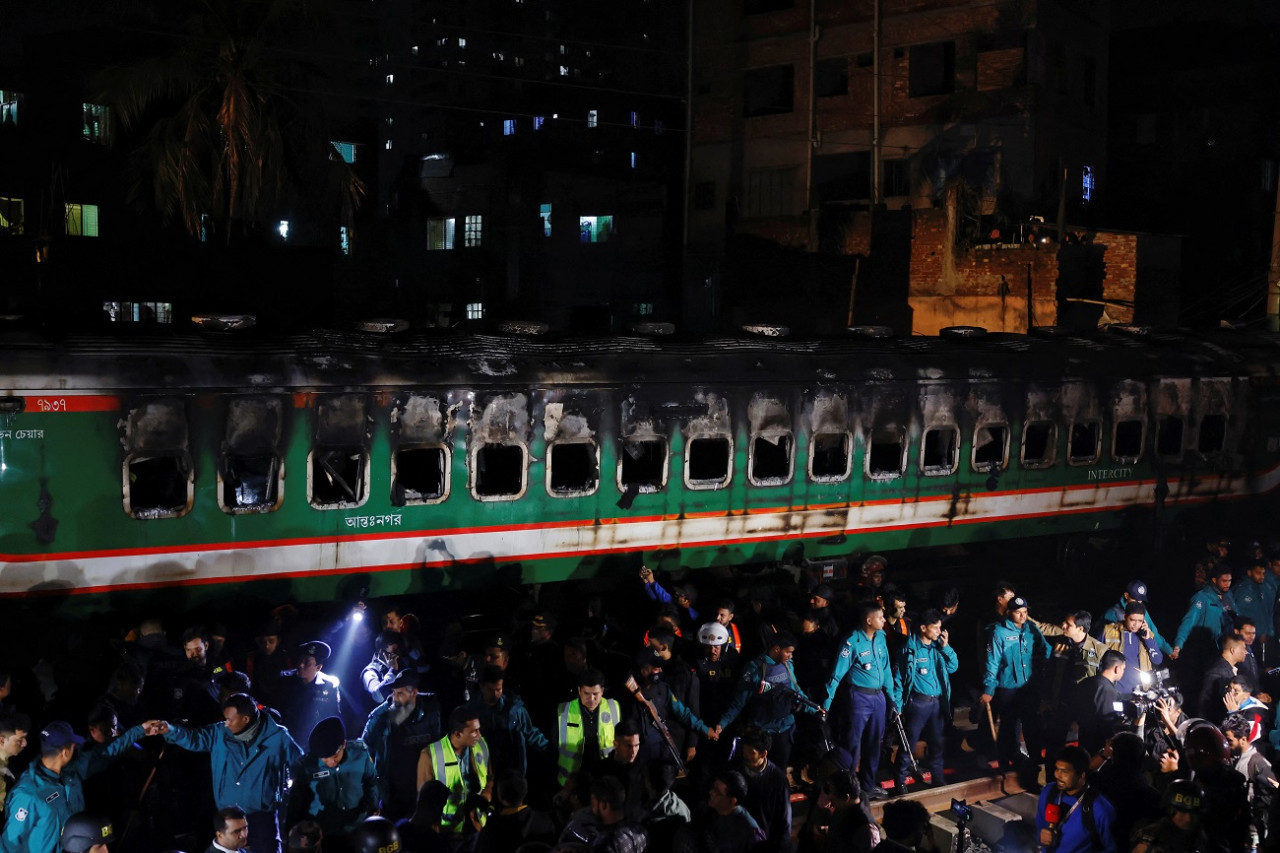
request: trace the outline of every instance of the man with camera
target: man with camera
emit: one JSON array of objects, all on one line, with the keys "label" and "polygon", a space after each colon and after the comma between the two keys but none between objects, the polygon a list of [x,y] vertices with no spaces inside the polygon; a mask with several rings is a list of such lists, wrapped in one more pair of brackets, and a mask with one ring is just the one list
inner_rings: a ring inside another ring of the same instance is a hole
[{"label": "man with camera", "polygon": [[1079,728],[1079,744],[1092,755],[1099,753],[1108,739],[1124,727],[1125,706],[1116,687],[1126,669],[1125,657],[1119,652],[1109,648],[1102,656],[1098,673],[1085,679],[1076,687],[1074,697],[1074,716]]},{"label": "man with camera", "polygon": [[1113,828],[1116,818],[1114,807],[1107,798],[1086,784],[1086,773],[1090,760],[1089,752],[1078,746],[1065,746],[1057,753],[1053,770],[1054,782],[1043,789],[1040,795],[1036,815],[1036,823],[1042,848],[1057,853],[1115,853],[1116,847]]},{"label": "man with camera", "polygon": [[1220,654],[1204,674],[1197,712],[1200,716],[1214,723],[1220,722],[1226,714],[1226,708],[1223,700],[1229,683],[1237,674],[1237,668],[1245,656],[1245,645],[1242,639],[1228,635],[1223,637],[1220,642]]},{"label": "man with camera", "polygon": [[1135,601],[1126,605],[1122,621],[1109,623],[1103,626],[1101,640],[1110,649],[1123,654],[1126,664],[1124,675],[1116,686],[1121,694],[1130,694],[1143,683],[1140,673],[1153,671],[1164,662],[1164,656],[1159,646],[1159,641],[1147,624],[1145,604]]}]

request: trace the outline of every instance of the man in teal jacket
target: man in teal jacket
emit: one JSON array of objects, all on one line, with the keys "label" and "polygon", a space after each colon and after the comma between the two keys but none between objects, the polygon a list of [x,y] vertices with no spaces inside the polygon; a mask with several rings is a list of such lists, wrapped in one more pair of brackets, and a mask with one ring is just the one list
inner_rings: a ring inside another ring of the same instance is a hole
[{"label": "man in teal jacket", "polygon": [[1219,641],[1222,636],[1232,633],[1235,603],[1231,593],[1232,573],[1230,566],[1220,563],[1212,569],[1209,579],[1190,599],[1188,608],[1179,626],[1173,642],[1173,648],[1168,657],[1179,662],[1181,684],[1197,684],[1219,653]]},{"label": "man in teal jacket", "polygon": [[257,853],[281,853],[277,811],[284,801],[289,779],[289,768],[303,756],[287,729],[276,723],[270,714],[259,710],[250,695],[240,693],[229,696],[223,703],[224,721],[195,729],[171,725],[163,721],[151,721],[143,725],[147,735],[161,734],[169,742],[193,752],[209,752],[216,808],[238,806],[246,812],[249,825],[249,847]]},{"label": "man in teal jacket", "polygon": [[986,666],[980,703],[988,706],[1001,719],[996,746],[1001,768],[1021,764],[1021,753],[1018,745],[1019,725],[1030,757],[1030,766],[1019,767],[1022,785],[1029,790],[1039,790],[1036,779],[1041,758],[1041,724],[1039,714],[1039,697],[1031,680],[1035,659],[1046,660],[1050,657],[1050,648],[1042,633],[1028,617],[1028,602],[1018,595],[1008,602],[1005,620],[991,625],[986,652]]},{"label": "man in teal jacket", "polygon": [[365,745],[361,740],[347,740],[345,727],[340,717],[329,717],[319,722],[310,735],[307,752],[293,768],[288,823],[293,824],[305,819],[313,819],[320,825],[325,840],[336,845],[339,839],[344,839],[376,808],[378,791],[373,762]]}]

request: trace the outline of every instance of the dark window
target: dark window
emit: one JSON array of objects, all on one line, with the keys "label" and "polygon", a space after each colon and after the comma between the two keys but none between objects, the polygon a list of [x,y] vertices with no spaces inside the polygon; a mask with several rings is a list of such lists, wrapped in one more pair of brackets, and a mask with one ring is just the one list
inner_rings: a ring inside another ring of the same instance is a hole
[{"label": "dark window", "polygon": [[366,456],[362,448],[340,448],[324,450],[320,449],[313,450],[311,476],[312,491],[310,500],[313,506],[337,505],[350,506],[364,502]]},{"label": "dark window", "polygon": [[788,481],[791,476],[792,437],[788,434],[774,436],[756,436],[753,442],[750,479],[754,483],[762,485],[777,485]]},{"label": "dark window", "polygon": [[744,13],[748,15],[765,13],[793,8],[794,6],[794,0],[744,0]]},{"label": "dark window", "polygon": [[476,450],[475,493],[479,498],[502,497],[512,497],[520,495],[524,488],[525,466],[525,452],[523,446],[515,444],[488,443]]},{"label": "dark window", "polygon": [[1073,423],[1071,427],[1069,446],[1069,461],[1073,464],[1091,464],[1097,460],[1100,429],[1099,423],[1095,421]]},{"label": "dark window", "polygon": [[595,445],[588,442],[573,442],[552,444],[549,455],[550,472],[549,479],[549,489],[552,494],[565,495],[574,495],[592,492],[597,488],[599,480],[599,469]]},{"label": "dark window", "polygon": [[768,170],[753,170],[748,175],[748,186],[746,215],[751,218],[791,215],[794,195],[795,169],[770,169]]},{"label": "dark window", "polygon": [[449,452],[442,446],[399,448],[394,457],[395,467],[391,503],[397,506],[440,500],[446,496],[449,461]]},{"label": "dark window", "polygon": [[854,60],[857,68],[870,68],[873,64],[873,54],[869,52],[855,54]]},{"label": "dark window", "polygon": [[280,459],[273,454],[260,455],[228,454],[222,458],[221,484],[223,509],[231,511],[270,511],[278,505],[279,489]]},{"label": "dark window", "polygon": [[924,45],[918,45],[910,47],[909,66],[909,96],[919,97],[953,93],[955,89],[955,43],[950,41]]},{"label": "dark window", "polygon": [[130,512],[136,516],[158,515],[167,516],[187,511],[188,504],[189,465],[184,457],[173,455],[162,455],[147,457],[131,457],[127,464],[129,487],[128,491]]},{"label": "dark window", "polygon": [[1219,414],[1205,415],[1201,420],[1197,448],[1199,453],[1206,456],[1221,454],[1225,448],[1226,434],[1226,416]]},{"label": "dark window", "polygon": [[721,485],[729,480],[731,451],[729,439],[722,437],[704,437],[691,439],[686,447],[687,461],[687,478],[690,485]]},{"label": "dark window", "polygon": [[620,485],[623,490],[634,488],[643,491],[655,491],[663,488],[665,481],[667,450],[667,440],[658,438],[647,440],[631,440],[623,443],[620,458]]},{"label": "dark window", "polygon": [[696,210],[712,210],[715,205],[715,188],[716,186],[714,181],[705,181],[696,183],[694,189],[694,205]]},{"label": "dark window", "polygon": [[743,114],[746,118],[790,113],[794,110],[794,71],[792,65],[780,65],[762,68],[745,71],[743,87]]},{"label": "dark window", "polygon": [[1184,428],[1183,418],[1171,416],[1160,417],[1158,425],[1156,451],[1158,456],[1169,459],[1176,459],[1181,457],[1183,450]]},{"label": "dark window", "polygon": [[1113,457],[1117,459],[1136,459],[1141,456],[1143,432],[1143,422],[1139,420],[1124,420],[1116,422],[1113,446]]},{"label": "dark window", "polygon": [[848,475],[850,466],[850,435],[846,433],[819,433],[813,435],[810,442],[811,466],[811,476],[815,481],[828,482],[842,479]]},{"label": "dark window", "polygon": [[921,448],[921,463],[923,472],[927,475],[943,475],[952,473],[956,469],[959,432],[954,426],[926,430],[923,436]]},{"label": "dark window", "polygon": [[848,83],[848,59],[844,57],[822,60],[816,62],[815,71],[815,92],[818,97],[823,97],[847,95],[849,90]]},{"label": "dark window", "polygon": [[1022,463],[1025,468],[1045,468],[1054,465],[1056,454],[1056,424],[1050,421],[1030,421],[1025,424],[1023,432],[1022,453]]},{"label": "dark window", "polygon": [[883,428],[873,431],[867,455],[867,473],[873,478],[884,479],[898,477],[902,474],[904,442],[901,430],[894,428]]},{"label": "dark window", "polygon": [[910,178],[909,161],[904,159],[884,160],[884,184],[882,191],[885,196],[905,196],[910,195]]},{"label": "dark window", "polygon": [[1006,466],[1005,458],[1008,430],[1006,425],[989,425],[975,428],[972,452],[972,462],[974,470],[985,472],[1001,469]]}]

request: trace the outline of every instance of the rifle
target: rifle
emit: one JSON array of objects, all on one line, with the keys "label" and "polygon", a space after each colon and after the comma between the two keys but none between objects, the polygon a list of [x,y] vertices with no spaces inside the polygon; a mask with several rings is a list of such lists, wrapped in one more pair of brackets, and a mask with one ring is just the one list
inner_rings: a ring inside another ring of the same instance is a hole
[{"label": "rifle", "polygon": [[759,694],[776,690],[790,697],[795,705],[808,708],[820,717],[820,732],[823,738],[824,754],[830,752],[833,746],[827,721],[826,711],[821,704],[814,701],[802,693],[784,685],[760,681]]},{"label": "rifle", "polygon": [[651,717],[654,726],[662,736],[665,744],[673,757],[679,773],[684,774],[686,769],[683,759],[666,724],[652,702],[642,694],[634,677],[628,676],[625,685],[635,698],[647,708]]},{"label": "rifle", "polygon": [[[918,764],[914,755],[914,744],[910,743],[904,728],[899,710],[889,701],[889,712],[892,716],[896,733],[901,747],[904,751],[909,760],[912,773],[918,783],[922,783],[921,774]],[[941,781],[935,780],[935,784]]]}]

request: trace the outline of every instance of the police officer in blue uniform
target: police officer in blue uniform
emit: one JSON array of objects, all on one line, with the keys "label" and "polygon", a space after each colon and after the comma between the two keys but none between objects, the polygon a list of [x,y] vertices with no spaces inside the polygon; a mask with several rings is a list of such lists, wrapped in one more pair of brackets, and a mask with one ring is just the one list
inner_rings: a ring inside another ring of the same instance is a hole
[{"label": "police officer in blue uniform", "polygon": [[958,658],[949,644],[949,636],[942,626],[943,617],[939,610],[929,608],[919,616],[913,632],[896,655],[894,670],[894,696],[902,710],[902,721],[906,737],[906,748],[899,748],[895,769],[896,793],[905,793],[909,752],[917,741],[924,739],[928,752],[928,768],[932,775],[932,786],[943,784],[943,741],[944,719],[950,719],[950,677],[958,669]]},{"label": "police officer in blue uniform", "polygon": [[846,638],[834,662],[827,686],[827,695],[823,708],[828,710],[839,689],[846,689],[851,710],[844,726],[836,734],[836,741],[852,755],[862,789],[869,799],[880,799],[888,795],[876,783],[881,743],[884,736],[887,714],[893,693],[893,678],[884,628],[885,622],[884,612],[879,602],[869,601],[858,606],[854,621],[855,628]]},{"label": "police officer in blue uniform", "polygon": [[345,711],[341,697],[339,679],[322,671],[332,652],[329,645],[320,641],[309,641],[299,646],[296,652],[297,669],[290,674],[294,677],[288,704],[282,709],[285,722],[290,731],[307,737],[320,720],[333,716],[345,719]]},{"label": "police officer in blue uniform", "polygon": [[1002,768],[1022,764],[1018,742],[1019,726],[1030,757],[1029,766],[1019,767],[1023,788],[1039,791],[1037,778],[1042,752],[1041,724],[1039,714],[1039,696],[1031,680],[1035,661],[1049,659],[1051,650],[1042,633],[1028,617],[1028,602],[1019,595],[1008,601],[1004,620],[990,625],[986,653],[986,665],[980,704],[989,705],[1000,721],[997,743],[997,753]]},{"label": "police officer in blue uniform", "polygon": [[345,727],[338,717],[329,717],[317,724],[310,736],[306,753],[293,768],[289,813],[291,825],[303,819],[314,819],[322,828],[326,850],[350,849],[346,837],[376,808],[378,791],[373,762],[363,741],[357,739],[347,740]]}]

